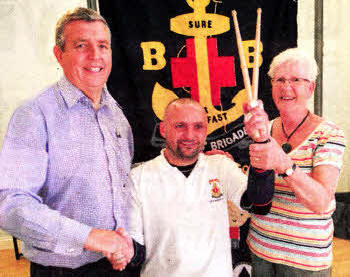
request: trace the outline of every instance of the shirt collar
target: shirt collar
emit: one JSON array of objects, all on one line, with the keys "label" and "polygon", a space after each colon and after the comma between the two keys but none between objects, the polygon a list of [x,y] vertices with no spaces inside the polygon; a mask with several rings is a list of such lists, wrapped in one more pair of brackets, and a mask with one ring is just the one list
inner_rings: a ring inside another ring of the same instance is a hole
[{"label": "shirt collar", "polygon": [[[166,168],[169,170],[173,170],[176,169],[177,171],[177,168],[170,165],[170,164],[165,157],[164,153],[165,149],[164,147],[161,151],[160,158],[161,163],[166,164]],[[198,159],[195,166],[193,170],[195,170],[195,168],[199,168],[203,166],[203,163],[205,155],[206,154],[200,153],[198,157]]]},{"label": "shirt collar", "polygon": [[[79,89],[75,86],[64,76],[59,80],[58,85],[58,87],[61,92],[62,96],[68,107],[69,108],[73,107],[73,106],[79,102],[86,103],[90,103],[91,105],[91,100]],[[104,106],[106,106],[110,109],[117,104],[116,103],[116,102],[113,98],[109,93],[105,85],[102,89],[100,108]]]},{"label": "shirt collar", "polygon": [[121,109],[121,108],[114,98],[111,96],[106,86],[107,85],[105,85],[102,90],[101,101],[100,109],[101,108],[104,106],[108,107],[107,108],[112,110],[116,105]]}]

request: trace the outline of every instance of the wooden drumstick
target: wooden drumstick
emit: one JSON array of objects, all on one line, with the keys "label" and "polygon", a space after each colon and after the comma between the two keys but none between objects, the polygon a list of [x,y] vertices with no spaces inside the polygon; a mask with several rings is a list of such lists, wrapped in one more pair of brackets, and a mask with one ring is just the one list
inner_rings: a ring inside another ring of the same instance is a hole
[{"label": "wooden drumstick", "polygon": [[252,95],[253,101],[256,101],[258,98],[258,84],[259,72],[259,68],[260,40],[260,35],[261,15],[261,8],[258,8],[257,11],[256,33],[255,42],[255,50],[254,61],[252,83],[253,92]]},{"label": "wooden drumstick", "polygon": [[[237,42],[238,52],[239,52],[240,62],[245,87],[248,97],[249,105],[252,109],[258,105],[257,100],[253,94],[252,96],[252,92],[250,80],[248,69],[246,65],[244,51],[243,53],[242,41],[238,23],[237,16],[237,12],[233,9],[232,14],[235,30]],[[258,137],[261,137],[263,130],[256,130],[253,135],[253,139],[256,140],[260,138]],[[257,67],[257,72],[258,70],[259,64],[256,59],[254,62],[254,68]],[[257,22],[259,21],[259,24],[256,25],[258,26],[259,25],[259,40],[258,44],[260,41],[260,18],[258,18]],[[260,17],[261,12],[261,8],[259,13],[259,10],[258,13],[258,17]],[[258,87],[257,83],[257,79],[255,82],[256,82],[255,87],[257,88]],[[248,115],[246,116],[249,116],[249,112]],[[255,52],[258,53],[258,51]]]},{"label": "wooden drumstick", "polygon": [[240,60],[240,64],[242,72],[246,93],[247,93],[250,106],[256,106],[256,104],[254,104],[254,100],[252,95],[251,84],[248,69],[246,65],[244,51],[243,53],[242,41],[237,18],[237,12],[233,9],[232,14],[235,29],[237,44]]}]

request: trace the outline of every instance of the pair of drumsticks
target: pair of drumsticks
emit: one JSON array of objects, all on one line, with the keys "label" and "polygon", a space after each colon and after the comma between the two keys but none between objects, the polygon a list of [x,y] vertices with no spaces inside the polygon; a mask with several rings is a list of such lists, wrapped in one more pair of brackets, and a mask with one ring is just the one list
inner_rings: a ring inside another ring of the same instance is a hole
[{"label": "pair of drumsticks", "polygon": [[247,66],[246,65],[244,51],[243,53],[242,41],[238,23],[237,16],[237,12],[233,9],[232,14],[235,30],[240,60],[240,62],[244,83],[245,89],[248,96],[249,104],[251,107],[255,107],[257,104],[258,88],[259,66],[259,58],[260,36],[261,8],[257,8],[257,13],[256,34],[255,41],[255,50],[253,70],[253,82],[251,86],[251,84]]},{"label": "pair of drumsticks", "polygon": [[[244,51],[243,53],[242,41],[237,18],[237,13],[234,9],[232,12],[232,15],[234,23],[237,42],[238,50],[239,52],[240,62],[244,83],[245,89],[248,96],[249,105],[252,109],[258,105],[257,101],[258,95],[258,88],[259,66],[259,56],[260,38],[261,8],[258,8],[257,11],[256,35],[255,42],[255,50],[253,70],[253,82],[251,86],[251,84],[248,69],[246,65]],[[254,133],[252,138],[255,140],[259,139],[263,134],[265,130],[256,130]],[[250,115],[248,113],[246,116]]]}]

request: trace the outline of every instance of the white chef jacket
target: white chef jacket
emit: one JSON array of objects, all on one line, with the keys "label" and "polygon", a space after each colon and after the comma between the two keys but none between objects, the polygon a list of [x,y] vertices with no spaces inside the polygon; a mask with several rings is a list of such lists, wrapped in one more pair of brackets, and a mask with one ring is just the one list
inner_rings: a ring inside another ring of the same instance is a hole
[{"label": "white chef jacket", "polygon": [[133,181],[132,194],[132,202],[129,234],[139,243],[146,246],[146,257],[141,273],[141,277],[184,277],[188,276],[195,277],[215,276],[226,277],[232,277],[232,267],[227,206],[227,198],[239,207],[241,197],[247,186],[247,178],[234,162],[222,155],[207,156],[200,153],[198,161],[191,173],[187,178],[179,170],[168,163],[162,152],[159,156],[133,169],[131,175]]}]

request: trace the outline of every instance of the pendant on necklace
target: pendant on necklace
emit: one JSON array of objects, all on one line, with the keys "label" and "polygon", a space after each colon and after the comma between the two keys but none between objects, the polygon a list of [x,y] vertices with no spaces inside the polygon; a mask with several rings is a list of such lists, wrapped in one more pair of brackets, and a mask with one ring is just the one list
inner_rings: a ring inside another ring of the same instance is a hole
[{"label": "pendant on necklace", "polygon": [[287,140],[287,142],[283,143],[282,146],[283,151],[288,154],[290,151],[291,153],[292,148],[291,144],[288,142],[289,140],[298,129],[306,120],[310,113],[310,111],[308,111],[306,115],[303,119],[292,132],[288,135],[287,134],[284,128],[283,122],[281,120],[281,125],[282,131]]},{"label": "pendant on necklace", "polygon": [[285,143],[283,143],[282,146],[283,151],[287,154],[290,152],[291,152],[292,148],[291,144],[287,142]]}]

